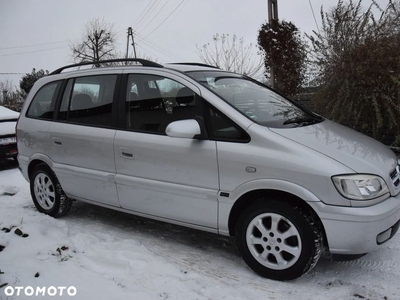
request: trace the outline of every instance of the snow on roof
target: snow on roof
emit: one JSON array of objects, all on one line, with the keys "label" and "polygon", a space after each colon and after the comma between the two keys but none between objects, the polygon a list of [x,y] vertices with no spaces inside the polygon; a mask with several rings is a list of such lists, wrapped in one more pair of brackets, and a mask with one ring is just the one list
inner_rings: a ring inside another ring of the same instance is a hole
[{"label": "snow on roof", "polygon": [[2,106],[0,106],[0,120],[13,119],[15,119],[19,117],[19,113]]}]

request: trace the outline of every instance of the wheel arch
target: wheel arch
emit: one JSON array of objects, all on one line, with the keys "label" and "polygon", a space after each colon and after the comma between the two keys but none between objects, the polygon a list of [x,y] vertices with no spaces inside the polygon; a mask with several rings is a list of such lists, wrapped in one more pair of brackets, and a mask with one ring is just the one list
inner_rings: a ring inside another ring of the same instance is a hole
[{"label": "wheel arch", "polygon": [[236,224],[242,212],[252,205],[258,201],[268,201],[268,199],[273,199],[285,202],[306,212],[311,214],[314,219],[318,222],[320,227],[322,231],[324,246],[328,247],[327,239],[324,227],[322,222],[318,215],[314,210],[305,200],[294,194],[289,192],[275,189],[258,189],[249,191],[239,197],[235,202],[230,212],[228,222],[228,227],[230,236],[235,236]]},{"label": "wheel arch", "polygon": [[28,170],[28,175],[30,179],[32,174],[32,173],[35,167],[40,164],[44,164],[48,166],[48,164],[44,161],[39,159],[35,159],[33,160],[29,163]]},{"label": "wheel arch", "polygon": [[32,155],[29,162],[27,170],[28,178],[30,179],[32,172],[36,166],[42,163],[46,164],[51,170],[53,170],[52,165],[53,167],[53,161],[48,157],[46,155],[40,154],[37,153],[37,154]]},{"label": "wheel arch", "polygon": [[[32,159],[28,165],[27,171],[30,181],[30,188],[32,199],[38,211],[54,217],[60,217],[68,213],[72,205],[72,199],[68,198],[63,190],[59,181],[56,175],[49,164],[43,160],[38,158],[36,159]],[[45,184],[36,181],[36,173],[46,176],[47,183]],[[40,194],[35,193],[35,185],[41,185]],[[49,206],[49,200],[52,206]],[[35,177],[31,180],[34,175]]]}]

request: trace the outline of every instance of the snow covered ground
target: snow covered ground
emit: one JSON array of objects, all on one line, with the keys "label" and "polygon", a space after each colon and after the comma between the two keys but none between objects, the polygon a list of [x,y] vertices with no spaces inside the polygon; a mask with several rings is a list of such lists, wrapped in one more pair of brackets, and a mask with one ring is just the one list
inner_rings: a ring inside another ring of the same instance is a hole
[{"label": "snow covered ground", "polygon": [[[0,245],[5,246],[0,255],[0,285],[9,284],[0,288],[0,299],[152,299],[319,299],[400,299],[400,233],[384,245],[381,250],[367,255],[358,260],[349,262],[331,262],[327,257],[323,258],[311,272],[297,280],[289,282],[276,282],[259,277],[248,268],[239,256],[233,239],[137,217],[74,201],[72,211],[63,218],[55,219],[39,213],[31,201],[28,184],[20,174],[14,161],[0,162],[0,228],[11,228],[10,232],[0,231]],[[24,294],[19,296],[7,296],[5,292],[6,286],[17,287],[76,287],[76,296],[71,297],[64,291],[63,295],[29,297]],[[24,238],[14,233],[17,228],[29,236]]]}]

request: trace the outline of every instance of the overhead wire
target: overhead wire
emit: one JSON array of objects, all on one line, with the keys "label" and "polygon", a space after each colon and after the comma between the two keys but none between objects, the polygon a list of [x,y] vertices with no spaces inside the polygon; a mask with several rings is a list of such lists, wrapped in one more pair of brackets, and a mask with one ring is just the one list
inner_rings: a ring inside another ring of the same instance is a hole
[{"label": "overhead wire", "polygon": [[163,48],[159,45],[149,40],[140,34],[138,32],[137,35],[139,37],[138,42],[142,42],[144,43],[155,50],[156,51],[162,53],[167,56],[175,60],[181,61],[183,59],[181,59],[173,54],[173,53]]},{"label": "overhead wire", "polygon": [[153,33],[155,31],[167,20],[168,20],[169,17],[182,5],[185,0],[182,0],[169,15],[155,28],[148,34],[145,36],[147,37]]},{"label": "overhead wire", "polygon": [[[156,30],[170,18],[179,7],[183,4],[185,0],[182,0],[161,23],[150,32],[146,37],[138,33],[136,33],[139,37],[141,42],[145,43],[149,47],[160,53],[161,53],[175,60],[181,60],[181,59],[161,47],[155,43],[148,40],[147,37],[151,34]],[[147,16],[151,16],[152,12],[157,8],[161,1],[154,0],[147,5],[139,16],[139,17],[134,24],[140,23],[140,20],[142,20]],[[39,52],[50,51],[52,50],[65,48],[68,46],[60,46],[62,47],[57,47],[21,52],[5,54],[0,54],[0,57],[20,55]],[[0,50],[4,50],[13,49],[33,47],[55,44],[60,43],[64,43],[67,41],[57,41],[45,43],[8,47],[0,48]],[[161,8],[145,26],[143,29],[147,28],[168,3],[171,0],[167,0],[165,4]]]},{"label": "overhead wire", "polygon": [[133,26],[135,26],[138,22],[140,18],[141,20],[141,18],[143,14],[147,9],[155,0],[149,2],[148,3],[144,9],[139,15],[137,19],[134,21]]},{"label": "overhead wire", "polygon": [[[141,23],[145,22],[147,18],[151,18],[150,17],[154,11],[156,11],[157,8],[161,2],[161,0],[158,0],[156,3],[148,13],[142,20]],[[141,24],[138,25],[141,26]]]},{"label": "overhead wire", "polygon": [[179,6],[179,7],[176,11],[174,15],[174,18],[169,18],[164,25],[164,27],[168,27],[168,23],[169,24],[175,19],[176,19],[181,12],[181,11],[185,9],[184,8],[188,2],[188,1],[183,2],[183,5]]},{"label": "overhead wire", "polygon": [[5,50],[12,49],[23,48],[34,47],[48,45],[62,43],[66,43],[67,41],[65,40],[63,41],[58,41],[45,43],[37,44],[24,45],[20,46],[16,46],[0,48],[0,50]]},{"label": "overhead wire", "polygon": [[317,22],[313,7],[311,1],[312,0],[309,0],[309,4],[311,9],[314,20],[318,31],[320,33],[319,27]]},{"label": "overhead wire", "polygon": [[[142,31],[146,28],[147,28],[148,25],[151,24],[151,23],[163,9],[168,3],[171,0],[167,0],[165,3],[160,9],[153,17],[141,30]],[[135,29],[138,30],[139,30],[142,24],[141,24]]]},{"label": "overhead wire", "polygon": [[61,46],[63,47],[57,47],[45,49],[36,50],[24,52],[13,53],[7,54],[1,54],[0,57],[8,56],[12,56],[17,55],[33,53],[47,51],[58,49],[66,48],[66,46]]},{"label": "overhead wire", "polygon": [[174,60],[181,61],[181,59],[177,59],[176,57],[172,56],[167,53],[163,51],[161,51],[156,48],[150,44],[146,42],[144,44],[142,40],[142,42],[140,45],[141,45],[145,44],[146,46],[151,48],[155,51],[164,55],[164,56],[168,56],[170,60],[171,59]]},{"label": "overhead wire", "polygon": [[148,3],[151,4],[148,8],[145,12],[144,10],[143,12],[139,18],[136,21],[133,25],[134,30],[136,26],[140,26],[140,22],[150,13],[150,15],[153,9],[154,9],[154,5],[157,4],[158,6],[159,2],[158,0],[153,0],[153,2]]},{"label": "overhead wire", "polygon": [[138,45],[138,47],[143,49],[147,52],[154,56],[156,58],[160,60],[161,61],[162,61],[159,56],[158,56],[148,49],[147,49],[142,45]]}]

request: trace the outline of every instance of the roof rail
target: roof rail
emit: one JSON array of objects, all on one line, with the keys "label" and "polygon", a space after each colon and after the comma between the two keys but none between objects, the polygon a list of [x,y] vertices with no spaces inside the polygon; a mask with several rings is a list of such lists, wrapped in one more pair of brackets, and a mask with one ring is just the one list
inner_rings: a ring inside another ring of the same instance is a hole
[{"label": "roof rail", "polygon": [[218,67],[214,66],[201,63],[192,62],[188,62],[186,63],[170,63],[172,64],[181,65],[185,65],[200,66],[213,68],[217,69],[221,69]]},{"label": "roof rail", "polygon": [[149,60],[132,58],[127,58],[129,59],[115,59],[99,61],[86,62],[82,62],[82,63],[68,65],[60,68],[50,73],[50,75],[59,74],[64,70],[69,68],[82,66],[106,63],[119,62],[138,62],[142,64],[143,66],[156,67],[163,67],[163,65],[154,62]]}]

